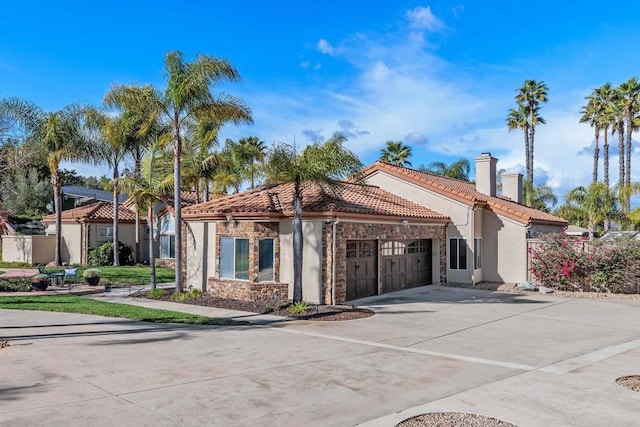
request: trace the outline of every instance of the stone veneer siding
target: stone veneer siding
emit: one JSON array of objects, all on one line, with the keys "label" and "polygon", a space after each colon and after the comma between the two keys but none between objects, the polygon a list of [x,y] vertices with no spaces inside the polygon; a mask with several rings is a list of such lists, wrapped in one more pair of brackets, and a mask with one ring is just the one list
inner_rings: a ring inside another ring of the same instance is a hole
[{"label": "stone veneer siding", "polygon": [[[270,298],[281,298],[288,299],[288,284],[279,282],[280,264],[279,222],[264,223],[248,221],[235,223],[231,222],[218,222],[217,227],[216,237],[217,241],[215,257],[215,265],[216,277],[210,277],[207,281],[208,291],[218,297],[246,300],[252,300]],[[220,269],[220,239],[225,237],[245,238],[249,240],[249,280],[220,279],[219,275]],[[274,282],[258,282],[258,246],[260,238],[274,238]]]},{"label": "stone veneer siding", "polygon": [[[425,225],[411,224],[407,225],[393,224],[383,224],[344,222],[339,222],[336,226],[336,254],[332,254],[333,247],[332,232],[332,224],[325,224],[323,230],[323,244],[322,251],[324,259],[322,274],[323,290],[323,303],[331,304],[332,282],[332,258],[336,259],[335,303],[341,303],[345,301],[347,288],[346,277],[346,246],[348,240],[378,240],[378,260],[381,260],[381,242],[388,240],[423,239],[438,239],[440,246],[440,280],[443,284],[446,280],[446,225]],[[378,261],[378,294],[382,293],[382,263]]]}]

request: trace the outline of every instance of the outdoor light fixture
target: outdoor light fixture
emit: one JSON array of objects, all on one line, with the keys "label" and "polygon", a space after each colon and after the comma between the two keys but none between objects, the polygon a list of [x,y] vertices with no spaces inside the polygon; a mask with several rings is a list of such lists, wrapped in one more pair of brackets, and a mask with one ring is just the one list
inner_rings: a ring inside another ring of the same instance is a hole
[{"label": "outdoor light fixture", "polygon": [[402,224],[403,226],[407,226],[409,225],[409,221],[407,219],[403,219],[405,220],[402,220]]}]

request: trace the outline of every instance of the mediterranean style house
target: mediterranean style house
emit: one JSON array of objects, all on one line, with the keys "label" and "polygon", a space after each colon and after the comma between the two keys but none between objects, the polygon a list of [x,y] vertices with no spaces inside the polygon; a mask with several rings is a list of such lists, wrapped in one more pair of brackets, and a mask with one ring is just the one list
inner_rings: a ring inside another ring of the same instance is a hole
[{"label": "mediterranean style house", "polygon": [[[544,234],[563,231],[568,223],[562,219],[522,205],[522,174],[504,174],[502,180],[502,195],[496,194],[496,159],[486,152],[476,159],[476,184],[460,181],[404,167],[377,162],[364,169],[365,185],[345,183],[337,192],[310,183],[303,188],[303,297],[307,302],[331,304],[432,283],[517,282],[527,280],[528,239]],[[187,286],[211,291],[216,296],[243,299],[286,297],[292,295],[293,263],[292,235],[293,201],[293,184],[282,184],[255,189],[183,208],[185,266],[183,272]]]},{"label": "mediterranean style house", "polygon": [[[448,217],[377,187],[344,183],[339,189],[333,190],[310,184],[303,185],[303,297],[307,302],[329,304],[446,280],[445,271],[445,246]],[[211,291],[216,296],[243,299],[286,297],[292,295],[293,275],[292,222],[293,183],[260,188],[198,204],[184,209],[186,260],[185,283],[190,286]]]},{"label": "mediterranean style house", "polygon": [[[89,249],[113,239],[113,202],[100,201],[79,207],[62,211],[61,242],[61,261],[70,264],[87,265]],[[135,249],[135,213],[124,205],[119,205],[119,241]],[[140,244],[141,256],[144,261],[148,258],[149,235],[145,220],[141,217],[140,230]],[[55,213],[44,217],[42,221],[47,227],[46,231],[47,235],[55,235]]]},{"label": "mediterranean style house", "polygon": [[482,281],[499,282],[520,282],[528,279],[528,249],[527,240],[548,233],[561,233],[567,226],[567,221],[541,211],[522,205],[522,174],[502,174],[502,195],[496,195],[496,159],[488,153],[484,153],[475,159],[476,173],[476,184],[444,177],[404,167],[377,162],[364,169],[364,176],[367,183],[378,186],[423,206],[426,206],[451,218],[447,231],[446,251],[448,255],[446,274],[448,282],[475,283]]}]

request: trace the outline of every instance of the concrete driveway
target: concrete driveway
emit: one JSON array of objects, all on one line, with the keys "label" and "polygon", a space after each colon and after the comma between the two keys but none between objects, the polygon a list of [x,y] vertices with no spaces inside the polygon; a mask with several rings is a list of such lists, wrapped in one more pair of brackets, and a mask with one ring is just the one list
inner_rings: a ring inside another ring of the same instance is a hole
[{"label": "concrete driveway", "polygon": [[[615,384],[615,378],[640,372],[640,300],[565,299],[547,296],[520,296],[484,291],[430,286],[357,301],[376,310],[376,317],[346,322],[277,321],[260,325],[232,327],[172,326],[71,314],[0,310],[0,336],[10,341],[11,346],[0,350],[0,423],[11,425],[278,425],[343,426],[354,425],[391,426],[410,416],[433,411],[473,412],[509,421],[521,426],[564,425],[639,425],[640,395]],[[220,316],[220,310],[188,306],[189,311]],[[129,302],[175,308],[174,304],[126,299]]]}]

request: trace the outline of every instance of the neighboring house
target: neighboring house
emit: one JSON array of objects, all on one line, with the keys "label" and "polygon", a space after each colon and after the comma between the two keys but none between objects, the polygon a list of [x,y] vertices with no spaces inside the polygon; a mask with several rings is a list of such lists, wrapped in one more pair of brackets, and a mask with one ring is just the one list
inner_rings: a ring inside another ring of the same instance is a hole
[{"label": "neighboring house", "polygon": [[[61,233],[62,238],[61,253],[61,261],[65,263],[86,265],[88,258],[88,250],[105,242],[113,240],[113,202],[96,202],[91,204],[63,211]],[[119,205],[119,241],[135,249],[135,213],[123,205]],[[148,233],[145,219],[141,218],[140,224],[141,248],[142,260],[148,260]],[[55,214],[44,217],[42,221],[47,227],[47,235],[56,235],[55,220]],[[53,252],[50,258],[53,259]]]},{"label": "neighboring house", "polygon": [[630,240],[640,240],[640,231],[609,231],[599,239],[602,240],[612,240],[620,238],[626,238]]},{"label": "neighboring house", "polygon": [[413,202],[432,209],[450,217],[451,221],[446,230],[447,250],[446,277],[448,282],[475,283],[482,281],[499,282],[518,282],[528,280],[528,240],[544,234],[562,232],[568,224],[565,220],[535,209],[522,205],[522,174],[503,174],[503,195],[496,195],[496,159],[484,152],[476,161],[476,183],[470,183],[408,168],[377,162],[364,169],[364,175],[366,182],[392,192]]},{"label": "neighboring house", "polygon": [[573,226],[572,224],[567,226],[566,230],[563,232],[568,236],[574,238],[587,238],[589,234],[589,230],[586,228],[574,225]]},{"label": "neighboring house", "polygon": [[[303,299],[309,302],[329,304],[432,283],[446,281],[446,233],[449,217],[377,187],[345,183],[338,191],[332,191],[317,185],[303,184]],[[216,296],[243,299],[291,297],[293,293],[293,208],[293,184],[280,184],[246,191],[189,207],[183,210],[186,268],[185,285],[210,291]]]},{"label": "neighboring house", "polygon": [[[70,209],[98,201],[113,202],[113,193],[111,192],[97,189],[78,186],[63,186],[61,187],[63,202],[63,206],[62,210]],[[119,203],[123,203],[129,197],[125,194],[119,194],[118,199]]]}]

